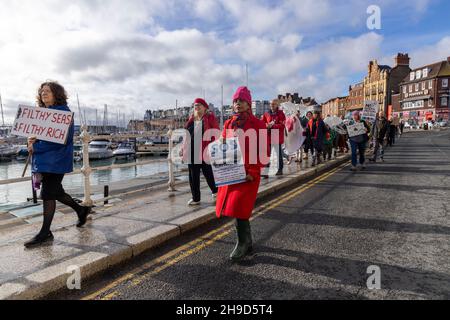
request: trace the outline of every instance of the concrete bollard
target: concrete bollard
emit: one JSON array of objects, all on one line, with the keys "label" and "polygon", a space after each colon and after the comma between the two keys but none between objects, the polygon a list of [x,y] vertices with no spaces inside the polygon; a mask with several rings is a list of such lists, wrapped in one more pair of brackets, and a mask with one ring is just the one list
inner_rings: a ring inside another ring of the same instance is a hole
[{"label": "concrete bollard", "polygon": [[82,131],[81,138],[83,142],[83,166],[81,171],[84,176],[84,198],[83,205],[88,206],[92,206],[93,202],[91,198],[91,194],[90,175],[92,171],[89,161],[89,153],[88,148],[89,150],[90,137],[87,126],[82,126]]},{"label": "concrete bollard", "polygon": [[[110,186],[106,185],[104,187],[104,198],[107,199],[109,196],[109,187]],[[104,205],[108,205],[110,203],[108,202],[110,201],[106,200],[104,201]]]},{"label": "concrete bollard", "polygon": [[169,141],[169,150],[168,159],[169,177],[168,187],[169,185],[168,192],[172,192],[176,191],[175,188],[174,165],[172,159],[172,155],[173,147],[174,147],[172,138],[173,130],[170,126],[170,128],[168,133]]}]

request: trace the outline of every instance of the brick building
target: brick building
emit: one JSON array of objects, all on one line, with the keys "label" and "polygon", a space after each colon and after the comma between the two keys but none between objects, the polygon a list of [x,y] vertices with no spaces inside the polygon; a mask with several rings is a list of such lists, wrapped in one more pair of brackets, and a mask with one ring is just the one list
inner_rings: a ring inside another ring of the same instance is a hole
[{"label": "brick building", "polygon": [[322,104],[322,113],[323,117],[332,116],[344,116],[345,114],[345,109],[348,104],[349,99],[348,95],[344,97],[339,97],[333,98]]},{"label": "brick building", "polygon": [[410,58],[407,54],[398,53],[395,59],[395,67],[391,68],[390,66],[378,64],[377,60],[370,61],[368,68],[368,74],[364,80],[364,100],[368,100],[377,101],[379,104],[379,110],[384,112],[388,115],[391,111],[388,106],[392,105],[392,95],[399,93],[399,83],[409,74],[411,70],[409,66]]},{"label": "brick building", "polygon": [[449,100],[450,56],[447,60],[435,63],[412,70],[408,76],[404,78],[400,85],[400,92],[398,96],[398,100],[393,101],[393,113],[402,119],[414,123],[421,124],[425,121],[430,120],[449,120]]},{"label": "brick building", "polygon": [[364,107],[364,83],[362,82],[357,84],[349,86],[349,96],[347,105],[346,110],[345,108],[346,113],[356,111],[362,111]]}]

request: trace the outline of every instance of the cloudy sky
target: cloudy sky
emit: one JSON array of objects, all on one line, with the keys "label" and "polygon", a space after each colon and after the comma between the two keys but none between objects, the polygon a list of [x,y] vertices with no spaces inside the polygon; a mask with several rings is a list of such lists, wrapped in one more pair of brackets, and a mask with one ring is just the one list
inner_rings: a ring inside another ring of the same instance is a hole
[{"label": "cloudy sky", "polygon": [[[397,52],[408,52],[412,58],[412,66],[419,66],[443,59],[450,55],[450,1],[446,0],[287,0],[281,1],[235,0],[33,0],[0,0],[0,88],[8,122],[19,103],[33,104],[37,86],[47,79],[57,80],[65,86],[71,96],[70,103],[75,112],[77,92],[89,119],[95,119],[95,108],[102,110],[104,104],[108,104],[112,123],[118,110],[129,117],[142,118],[145,110],[174,106],[177,99],[180,105],[189,105],[195,97],[205,95],[208,101],[219,106],[221,99],[221,84],[225,89],[225,103],[229,102],[233,90],[246,82],[245,65],[249,64],[250,75],[249,84],[255,99],[268,99],[282,92],[298,92],[303,96],[315,96],[320,103],[331,97],[345,94],[349,84],[359,82],[366,72],[368,61],[372,58],[391,65]],[[371,4],[381,7],[381,30],[368,30],[366,22],[369,16],[367,9]]]}]

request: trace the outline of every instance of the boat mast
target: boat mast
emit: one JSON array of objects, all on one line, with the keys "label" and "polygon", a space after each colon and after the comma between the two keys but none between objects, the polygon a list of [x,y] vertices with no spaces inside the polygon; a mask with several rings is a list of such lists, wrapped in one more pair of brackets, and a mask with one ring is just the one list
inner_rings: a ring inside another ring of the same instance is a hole
[{"label": "boat mast", "polygon": [[5,126],[4,117],[3,106],[2,101],[2,97],[0,92],[0,102],[1,112],[2,120],[2,124],[3,128]]},{"label": "boat mast", "polygon": [[249,70],[248,63],[246,63],[246,85],[248,89],[249,83]]},{"label": "boat mast", "polygon": [[104,105],[104,109],[103,126],[103,131],[105,134],[108,124],[108,109],[107,104]]},{"label": "boat mast", "polygon": [[98,110],[96,107],[95,112],[96,116],[95,129],[96,135],[98,135]]},{"label": "boat mast", "polygon": [[82,114],[80,105],[78,93],[77,92],[77,96],[78,112],[79,112],[81,125],[86,125],[86,122],[84,118],[83,119],[83,114]]},{"label": "boat mast", "polygon": [[224,108],[224,87],[222,84],[221,88],[221,92],[222,96],[221,104],[220,119],[220,128],[223,129],[224,123],[224,114],[223,116]]}]

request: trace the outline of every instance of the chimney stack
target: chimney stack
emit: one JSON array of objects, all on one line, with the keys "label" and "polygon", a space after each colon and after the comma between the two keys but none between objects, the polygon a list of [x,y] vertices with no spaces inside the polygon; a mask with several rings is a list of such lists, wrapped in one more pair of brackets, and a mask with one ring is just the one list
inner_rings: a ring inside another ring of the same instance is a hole
[{"label": "chimney stack", "polygon": [[405,66],[409,66],[410,62],[410,59],[408,53],[402,54],[403,53],[398,53],[397,57],[395,59],[396,66],[400,66],[401,65]]}]

